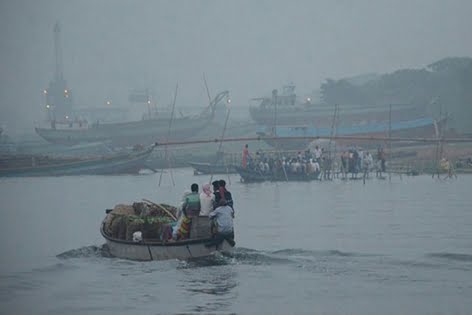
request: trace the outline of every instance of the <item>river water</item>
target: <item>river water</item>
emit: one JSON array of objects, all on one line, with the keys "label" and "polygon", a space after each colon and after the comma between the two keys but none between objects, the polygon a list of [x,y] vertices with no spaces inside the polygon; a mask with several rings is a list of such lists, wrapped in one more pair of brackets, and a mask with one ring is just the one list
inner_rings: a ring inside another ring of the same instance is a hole
[{"label": "river water", "polygon": [[177,203],[183,191],[194,182],[201,184],[210,181],[210,176],[194,176],[191,169],[178,169],[162,174],[131,176],[91,176],[0,179],[0,194],[2,213],[0,224],[0,314],[314,314],[472,314],[472,176],[461,175],[456,180],[437,180],[428,176],[404,177],[393,176],[390,180],[343,181],[297,183],[291,182],[243,184],[237,175],[217,177],[225,179],[235,201],[236,218],[235,222],[237,246],[233,255],[187,261],[135,262],[108,257],[98,228],[106,210],[119,203],[131,203],[145,198],[158,202]]}]

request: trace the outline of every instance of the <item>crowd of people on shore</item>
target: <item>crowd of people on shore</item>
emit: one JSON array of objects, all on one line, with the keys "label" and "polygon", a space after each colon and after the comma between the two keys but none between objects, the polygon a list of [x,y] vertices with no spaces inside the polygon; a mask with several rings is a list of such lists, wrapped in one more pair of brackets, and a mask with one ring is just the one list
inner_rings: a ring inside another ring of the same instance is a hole
[{"label": "crowd of people on shore", "polygon": [[234,233],[233,228],[234,208],[234,204],[231,192],[226,189],[226,183],[222,178],[221,180],[212,181],[212,185],[208,184],[204,184],[200,193],[199,186],[196,182],[191,185],[191,190],[184,192],[177,214],[177,224],[174,226],[172,236],[173,240],[182,240],[189,239],[192,219],[198,216],[208,217],[210,221],[211,233],[216,242],[220,242],[226,240],[234,246]]},{"label": "crowd of people on shore", "polygon": [[382,177],[382,173],[386,172],[386,154],[383,147],[379,147],[374,157],[369,151],[365,151],[361,148],[354,147],[344,151],[339,155],[339,164],[335,158],[335,154],[317,145],[313,151],[309,149],[302,151],[287,153],[289,152],[277,152],[268,154],[258,150],[254,155],[249,153],[247,143],[243,149],[242,164],[242,168],[259,174],[272,175],[276,177],[282,174],[310,176],[322,180],[328,180],[340,176],[344,179],[348,178],[348,174],[351,174],[351,178],[357,178],[359,173],[369,176],[371,172],[375,170],[377,177]]}]

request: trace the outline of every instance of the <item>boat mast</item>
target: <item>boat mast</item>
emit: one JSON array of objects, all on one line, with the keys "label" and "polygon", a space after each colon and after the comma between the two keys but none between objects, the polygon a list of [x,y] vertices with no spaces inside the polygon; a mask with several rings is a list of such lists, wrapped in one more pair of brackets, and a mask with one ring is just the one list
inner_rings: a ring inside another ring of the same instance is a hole
[{"label": "boat mast", "polygon": [[334,164],[336,157],[336,144],[335,140],[333,143],[333,138],[336,136],[338,123],[338,114],[339,116],[338,110],[339,112],[338,104],[335,104],[335,107],[332,122],[330,135],[328,147],[329,147],[328,155],[330,172],[330,178],[327,179],[334,179],[334,174],[335,170],[334,168]]},{"label": "boat mast", "polygon": [[[272,100],[274,107],[274,120],[273,133],[272,131],[273,137],[277,138],[277,117],[278,97],[278,92],[275,88],[272,92]],[[275,148],[280,162],[282,163],[282,158],[280,153],[279,146],[279,142],[277,139],[275,142]],[[286,167],[282,164],[282,167],[286,181],[288,181],[288,177],[285,168]]]},{"label": "boat mast", "polygon": [[72,98],[72,94],[70,90],[67,86],[66,80],[64,79],[63,68],[63,61],[61,40],[60,38],[61,32],[59,23],[57,21],[53,28],[54,40],[54,50],[55,66],[53,79],[49,82],[49,87],[43,91],[46,101],[46,109],[48,113],[48,119],[53,121],[58,120],[64,122],[72,123],[73,119]]},{"label": "boat mast", "polygon": [[[389,150],[390,160],[392,156],[391,146],[391,142],[392,120],[392,106],[390,103],[389,108],[389,122],[388,139],[389,139],[388,143],[389,147]],[[389,181],[391,181],[391,169],[389,166]]]},{"label": "boat mast", "polygon": [[60,39],[60,27],[58,22],[57,21],[54,27],[54,36],[55,58],[55,80],[58,81],[63,80],[63,64],[62,51]]},{"label": "boat mast", "polygon": [[[170,174],[173,186],[175,186],[175,183],[172,170],[171,163],[168,152],[167,144],[169,140],[172,125],[175,109],[176,100],[178,88],[178,82],[176,85],[173,102],[172,107],[171,115],[169,123],[167,137],[165,145],[165,156],[164,160],[168,162],[168,166],[170,170]],[[162,175],[164,170],[164,166],[161,170],[161,172],[159,180],[159,186],[161,185],[162,179]]]}]

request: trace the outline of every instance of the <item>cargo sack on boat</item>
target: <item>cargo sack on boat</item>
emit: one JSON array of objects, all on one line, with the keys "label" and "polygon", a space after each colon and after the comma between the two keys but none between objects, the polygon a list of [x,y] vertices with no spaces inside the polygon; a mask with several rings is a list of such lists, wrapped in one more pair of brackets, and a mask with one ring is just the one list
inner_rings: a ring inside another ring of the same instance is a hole
[{"label": "cargo sack on boat", "polygon": [[170,218],[166,217],[155,217],[149,216],[145,218],[145,223],[143,227],[143,238],[148,239],[155,239],[164,240],[168,239],[168,230],[167,226],[168,226],[173,222]]},{"label": "cargo sack on boat", "polygon": [[149,214],[150,208],[148,205],[142,202],[134,202],[132,206],[136,215],[143,216],[145,216]]},{"label": "cargo sack on boat", "polygon": [[[145,224],[143,220],[138,217],[134,216],[130,216],[126,218],[126,240],[130,240],[129,241],[133,240],[133,235],[134,233],[139,231],[143,232],[143,228]],[[143,235],[144,237],[144,232]]]},{"label": "cargo sack on boat", "polygon": [[[105,220],[105,231],[108,235],[112,235],[113,237],[113,233],[112,230],[116,230],[116,226],[112,228],[112,223],[117,217],[118,216],[130,215],[134,215],[135,211],[133,207],[129,205],[121,204],[117,204],[113,209],[107,216]],[[119,223],[117,222],[116,221],[115,225]]]},{"label": "cargo sack on boat", "polygon": [[126,238],[127,228],[127,219],[125,215],[109,215],[113,218],[110,224],[109,233],[113,238],[122,239],[124,240]]},{"label": "cargo sack on boat", "polygon": [[152,240],[160,239],[162,227],[162,223],[156,222],[150,223],[146,222],[143,226],[143,231],[142,229],[144,239],[154,239]]},{"label": "cargo sack on boat", "polygon": [[153,216],[165,217],[169,217],[168,212],[172,214],[175,218],[177,215],[177,208],[166,204],[162,204],[151,205],[149,210],[148,215]]}]

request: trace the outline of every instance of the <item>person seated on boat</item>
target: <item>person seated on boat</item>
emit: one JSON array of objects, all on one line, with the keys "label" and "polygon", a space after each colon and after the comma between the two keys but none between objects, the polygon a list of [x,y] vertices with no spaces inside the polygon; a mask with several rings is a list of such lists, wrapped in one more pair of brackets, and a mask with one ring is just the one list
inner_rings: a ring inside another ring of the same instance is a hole
[{"label": "person seated on boat", "polygon": [[177,211],[176,216],[178,220],[183,214],[183,212],[182,210],[186,200],[187,196],[191,194],[192,192],[189,190],[185,190],[182,196],[180,204],[177,208]]},{"label": "person seated on boat", "polygon": [[184,202],[182,206],[182,211],[184,215],[190,218],[194,217],[199,215],[201,208],[199,189],[199,188],[198,184],[194,183],[191,186],[191,194],[187,195]]},{"label": "person seated on boat", "polygon": [[191,222],[191,218],[188,217],[184,215],[182,215],[179,219],[177,224],[174,227],[172,233],[172,239],[175,240],[179,240],[188,239],[190,234]]},{"label": "person seated on boat", "polygon": [[212,234],[215,242],[212,242],[209,246],[217,245],[225,240],[227,240],[230,245],[233,246],[235,245],[234,239],[233,216],[233,210],[223,198],[218,203],[216,209],[209,213],[210,225],[212,230]]},{"label": "person seated on boat", "polygon": [[[189,229],[188,229],[190,222],[190,218],[186,217],[183,212],[182,210],[184,206],[187,196],[189,196],[192,192],[189,190],[185,190],[182,197],[181,202],[177,210],[176,216],[177,220],[176,224],[173,226],[172,231],[172,238],[175,240],[184,238],[188,237]],[[181,228],[182,224],[183,226],[181,230]]]},{"label": "person seated on boat", "polygon": [[211,190],[211,188],[210,184],[204,184],[202,187],[202,191],[200,194],[200,205],[201,207],[200,212],[200,216],[208,216],[208,215],[212,210],[213,212],[213,205],[215,197]]}]

